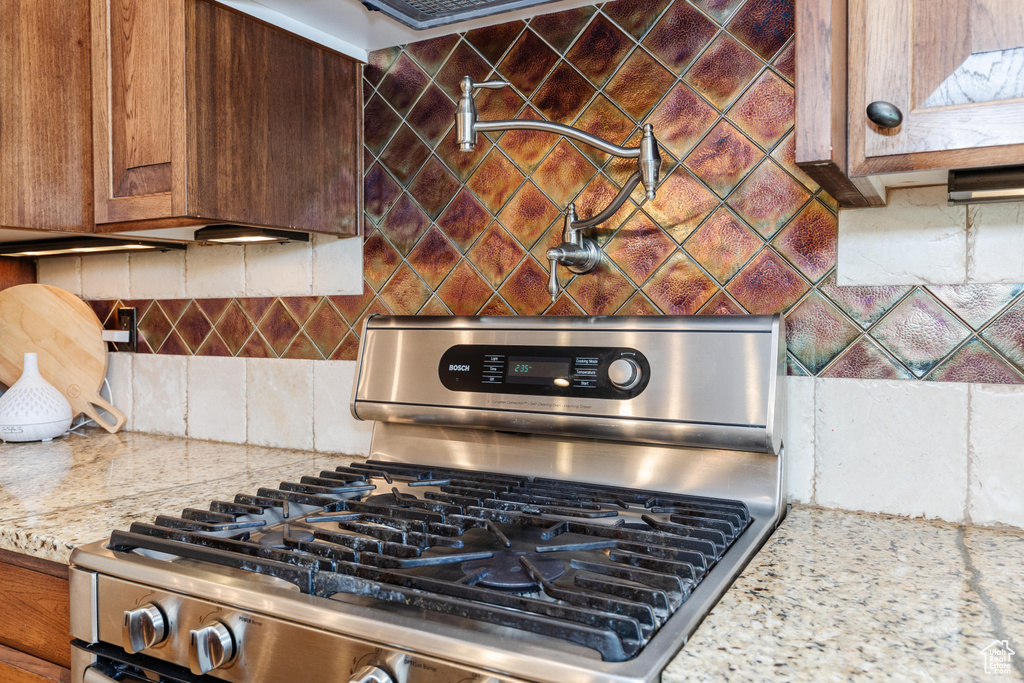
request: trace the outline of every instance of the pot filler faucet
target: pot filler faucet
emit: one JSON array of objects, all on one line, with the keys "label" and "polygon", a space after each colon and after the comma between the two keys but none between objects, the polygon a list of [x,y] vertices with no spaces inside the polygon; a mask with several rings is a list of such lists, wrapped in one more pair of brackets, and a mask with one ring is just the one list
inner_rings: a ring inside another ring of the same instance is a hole
[{"label": "pot filler faucet", "polygon": [[628,148],[613,144],[586,132],[555,122],[531,120],[505,120],[479,121],[473,90],[481,88],[498,89],[511,85],[505,80],[493,80],[476,82],[468,75],[461,80],[461,94],[456,113],[457,139],[460,151],[466,152],[474,150],[479,132],[510,130],[534,130],[559,134],[594,147],[613,156],[638,159],[638,170],[633,173],[608,207],[589,219],[578,219],[573,202],[567,207],[561,244],[548,250],[546,254],[550,266],[548,287],[553,303],[560,290],[557,273],[557,264],[565,265],[572,273],[583,274],[592,271],[599,263],[601,255],[597,242],[583,234],[583,230],[596,226],[612,217],[641,182],[644,186],[647,200],[654,200],[660,175],[661,157],[651,123],[644,125],[643,137],[638,148]]}]

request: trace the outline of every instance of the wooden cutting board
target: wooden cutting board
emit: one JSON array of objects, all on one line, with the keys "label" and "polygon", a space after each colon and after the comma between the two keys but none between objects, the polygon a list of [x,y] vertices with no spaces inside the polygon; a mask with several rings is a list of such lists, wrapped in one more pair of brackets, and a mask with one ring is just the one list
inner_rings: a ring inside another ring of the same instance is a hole
[{"label": "wooden cutting board", "polygon": [[[102,339],[102,325],[90,307],[79,298],[64,290],[47,285],[27,284],[0,291],[0,382],[10,387],[21,377],[24,353],[37,352],[40,374],[67,398],[75,415],[84,413],[109,432],[118,432],[125,424],[126,416],[98,395],[107,371],[107,345]],[[101,416],[101,409],[116,419],[112,425]]]}]

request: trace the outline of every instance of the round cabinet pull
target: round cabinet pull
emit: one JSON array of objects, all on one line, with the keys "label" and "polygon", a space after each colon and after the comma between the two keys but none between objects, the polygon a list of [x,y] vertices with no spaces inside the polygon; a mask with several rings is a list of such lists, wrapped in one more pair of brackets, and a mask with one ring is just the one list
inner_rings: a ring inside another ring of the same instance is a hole
[{"label": "round cabinet pull", "polygon": [[891,103],[882,101],[875,101],[868,105],[866,111],[868,119],[873,123],[882,128],[890,129],[900,126],[903,120],[903,116],[898,107]]}]

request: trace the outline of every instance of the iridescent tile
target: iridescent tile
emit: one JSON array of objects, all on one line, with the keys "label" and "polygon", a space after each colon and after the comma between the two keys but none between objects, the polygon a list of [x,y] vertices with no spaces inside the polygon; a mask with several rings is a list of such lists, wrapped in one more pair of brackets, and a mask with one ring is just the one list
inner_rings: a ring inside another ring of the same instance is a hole
[{"label": "iridescent tile", "polygon": [[856,326],[847,320],[840,310],[817,292],[813,290],[804,300],[786,315],[786,340],[788,349],[811,374],[817,374],[855,339],[860,333]]},{"label": "iridescent tile", "polygon": [[683,253],[675,252],[643,287],[643,291],[664,313],[672,315],[687,315],[696,313],[712,296],[717,290],[715,283],[692,261]]},{"label": "iridescent tile", "polygon": [[238,357],[251,358],[277,358],[278,356],[260,333],[256,330],[248,339],[237,354]]},{"label": "iridescent tile", "polygon": [[508,315],[515,315],[515,313],[503,299],[499,295],[495,294],[479,311],[479,315],[495,316]]},{"label": "iridescent tile", "polygon": [[359,340],[355,332],[349,332],[343,339],[341,343],[329,357],[330,360],[347,360],[352,361],[357,360],[358,356]]},{"label": "iridescent tile", "polygon": [[559,141],[552,151],[538,167],[531,178],[537,185],[561,210],[565,208],[574,197],[586,186],[596,173],[596,169],[592,163],[565,139]]},{"label": "iridescent tile", "polygon": [[281,297],[281,301],[300,325],[304,325],[313,311],[321,301],[323,297],[317,296],[290,296],[288,297]]},{"label": "iridescent tile", "polygon": [[258,325],[259,331],[277,356],[281,356],[291,342],[299,332],[300,326],[290,314],[280,300],[276,300]]},{"label": "iridescent tile", "polygon": [[460,96],[461,92],[460,84],[463,77],[468,75],[475,81],[484,81],[491,71],[491,66],[467,43],[463,40],[455,49],[434,78],[435,82],[440,89],[454,100]]},{"label": "iridescent tile", "polygon": [[276,301],[276,297],[246,297],[238,300],[245,312],[253,322],[258,323],[261,321]]},{"label": "iridescent tile", "polygon": [[368,216],[375,222],[379,222],[402,193],[401,187],[380,164],[376,163],[372,165],[364,178],[364,209]]},{"label": "iridescent tile", "polygon": [[728,25],[728,30],[752,49],[765,60],[769,61],[790,38],[794,32],[795,15],[794,0],[748,0],[744,6],[737,12]]},{"label": "iridescent tile", "polygon": [[866,329],[871,326],[903,298],[910,290],[911,286],[840,286],[836,284],[836,277],[834,273],[829,275],[819,284],[818,289],[827,296],[862,327]]},{"label": "iridescent tile", "polygon": [[636,43],[603,15],[598,15],[589,25],[566,55],[567,59],[597,87],[603,86],[622,62]]},{"label": "iridescent tile", "polygon": [[[507,132],[501,136],[498,144],[516,164],[521,171],[528,174],[533,172],[542,160],[558,141],[558,136],[540,131],[515,130]],[[543,116],[530,107],[526,107],[516,118],[530,120],[543,120]]]},{"label": "iridescent tile", "polygon": [[493,290],[468,261],[464,259],[458,263],[451,273],[437,290],[438,295],[454,315],[475,315],[493,294]]},{"label": "iridescent tile", "polygon": [[437,227],[432,226],[409,255],[408,262],[421,278],[432,288],[436,289],[460,259],[460,253]]},{"label": "iridescent tile", "polygon": [[431,294],[431,290],[416,274],[408,265],[403,264],[394,274],[379,292],[379,296],[396,315],[412,315],[418,312]]},{"label": "iridescent tile", "polygon": [[456,130],[453,125],[434,151],[463,183],[467,181],[483,160],[493,146],[486,136],[479,136],[476,146],[473,151],[466,152],[459,150],[456,140]]},{"label": "iridescent tile", "polygon": [[807,205],[772,241],[772,245],[795,266],[802,274],[813,282],[821,278],[836,265],[837,239],[837,217],[820,203],[815,201]]},{"label": "iridescent tile", "polygon": [[611,18],[620,26],[636,39],[640,39],[655,22],[665,7],[669,4],[671,0],[615,0],[604,5],[603,12]]},{"label": "iridescent tile", "polygon": [[[375,315],[390,315],[392,312],[379,298],[375,297],[372,301],[366,308],[361,316],[353,326],[353,332],[362,333],[365,328],[367,319]],[[349,340],[350,335],[346,335],[341,344],[345,345]],[[331,358],[334,358],[339,354],[337,349]]]},{"label": "iridescent tile", "polygon": [[[480,89],[475,96],[480,119],[485,120],[510,119],[515,118],[523,108],[525,101],[513,88],[501,88],[497,89]],[[501,136],[501,132],[489,132],[484,134],[490,137]],[[454,115],[451,120],[454,122]]]},{"label": "iridescent tile", "polygon": [[391,243],[403,255],[407,255],[412,249],[420,237],[430,227],[430,220],[423,212],[408,196],[404,194],[381,222],[379,228],[388,238]]},{"label": "iridescent tile", "polygon": [[925,375],[970,334],[970,330],[959,321],[937,301],[921,289],[917,289],[894,308],[874,327],[871,333],[874,338],[918,377]]},{"label": "iridescent tile", "polygon": [[839,207],[836,201],[829,193],[824,190],[820,190],[817,195],[817,198],[834,212],[838,213]]},{"label": "iridescent tile", "polygon": [[799,362],[794,359],[791,355],[787,354],[787,374],[790,376],[809,376],[809,373],[799,365]]},{"label": "iridescent tile", "polygon": [[432,156],[424,165],[415,179],[409,187],[409,192],[420,205],[431,219],[436,219],[461,187],[459,182],[436,156]]},{"label": "iridescent tile", "polygon": [[116,300],[91,300],[86,302],[93,311],[102,325],[106,325],[108,319],[115,308]]},{"label": "iridescent tile", "polygon": [[361,315],[367,306],[374,298],[374,291],[364,279],[362,293],[357,295],[333,295],[328,297],[331,303],[338,311],[349,325],[354,325]]},{"label": "iridescent tile", "polygon": [[771,157],[798,180],[813,192],[817,192],[819,185],[803,172],[795,163],[795,132],[790,132],[776,147],[771,153]]},{"label": "iridescent tile", "polygon": [[[535,244],[529,253],[539,262],[547,274],[549,263],[546,257],[546,253],[548,249],[558,246],[562,241],[561,237],[562,235],[563,225],[561,221],[556,221],[549,229]],[[574,274],[565,267],[557,267],[556,272],[560,287],[565,287],[572,278]]]},{"label": "iridescent tile", "polygon": [[828,367],[818,376],[828,378],[896,379],[913,379],[912,375],[904,368],[888,356],[870,337],[863,336],[851,345]]},{"label": "iridescent tile", "polygon": [[951,357],[941,363],[923,379],[931,381],[1006,384],[1024,384],[1024,378],[996,353],[977,338],[972,338],[969,342],[956,351]]},{"label": "iridescent tile", "polygon": [[730,16],[742,5],[745,0],[690,0],[697,6],[702,9],[714,18],[719,24],[725,24]]},{"label": "iridescent tile", "polygon": [[328,300],[324,300],[313,313],[303,327],[304,333],[316,347],[322,357],[328,358],[338,346],[344,337],[350,330],[349,326],[335,308]]},{"label": "iridescent tile", "polygon": [[586,6],[538,16],[530,20],[530,27],[560,53],[564,53],[597,10],[592,6]]},{"label": "iridescent tile", "polygon": [[438,88],[431,83],[407,117],[406,121],[430,147],[436,146],[443,138],[447,130],[454,125],[456,105]]},{"label": "iridescent tile", "polygon": [[172,325],[176,323],[192,301],[188,299],[161,299],[156,302],[163,310]]},{"label": "iridescent tile", "polygon": [[503,225],[527,248],[531,247],[559,215],[559,209],[532,183],[527,181],[516,193],[497,216]]},{"label": "iridescent tile", "polygon": [[197,299],[196,303],[200,308],[204,314],[212,323],[216,324],[232,302],[231,298],[209,298],[207,299]]},{"label": "iridescent tile", "polygon": [[365,241],[363,250],[364,278],[375,290],[380,288],[397,267],[401,260],[401,256],[379,232]]},{"label": "iridescent tile", "polygon": [[773,72],[766,70],[740,98],[728,113],[729,118],[752,139],[766,149],[771,148],[793,124],[795,107],[793,86],[785,82]]},{"label": "iridescent tile", "polygon": [[[620,190],[602,174],[598,174],[582,191],[573,201],[576,207],[578,217],[584,220],[592,218],[608,207]],[[612,217],[596,226],[590,234],[599,244],[603,244],[610,235],[627,219],[635,212],[636,206],[632,200],[627,199],[622,206]]]},{"label": "iridescent tile", "polygon": [[976,330],[984,326],[1024,290],[1024,284],[968,284],[964,285],[928,286],[929,290],[963,320]]},{"label": "iridescent tile", "polygon": [[730,212],[725,209],[719,209],[686,240],[683,247],[692,257],[721,283],[727,282],[763,245],[763,241]]},{"label": "iridescent tile", "polygon": [[405,48],[407,53],[431,76],[435,75],[441,67],[459,40],[458,35],[447,35],[408,44]]},{"label": "iridescent tile", "polygon": [[645,203],[643,209],[678,242],[684,241],[691,233],[719,204],[718,198],[683,168],[679,167],[664,179],[658,189],[656,199]]},{"label": "iridescent tile", "polygon": [[381,81],[388,70],[401,53],[401,47],[391,47],[372,51],[368,54],[367,63],[364,67],[363,72],[364,77],[373,85],[377,86]]},{"label": "iridescent tile", "polygon": [[281,356],[282,358],[304,360],[322,360],[326,359],[312,341],[304,334],[301,331],[292,341]]},{"label": "iridescent tile", "polygon": [[407,54],[402,54],[387,74],[378,88],[378,92],[400,115],[405,116],[410,110],[429,82],[429,77]]},{"label": "iridescent tile", "polygon": [[732,279],[727,288],[730,294],[749,312],[755,314],[772,314],[786,311],[807,292],[809,286],[785,260],[769,248],[765,248],[758,254]]},{"label": "iridescent tile", "polygon": [[212,357],[229,357],[234,356],[221,337],[214,331],[209,334],[199,349],[196,353],[197,356]]},{"label": "iridescent tile", "polygon": [[549,294],[547,290],[547,273],[533,258],[526,258],[520,265],[506,280],[499,291],[503,299],[518,315],[537,315],[543,312],[551,303]]},{"label": "iridescent tile", "polygon": [[437,296],[432,296],[419,312],[418,315],[423,316],[449,316],[453,314],[451,312]]},{"label": "iridescent tile", "polygon": [[605,252],[634,282],[642,285],[661,265],[676,246],[674,241],[642,211],[637,211],[622,227],[608,243],[605,247]]},{"label": "iridescent tile", "polygon": [[1024,300],[1023,298],[1002,314],[989,326],[980,335],[997,350],[1010,360],[1020,369],[1024,369]]},{"label": "iridescent tile", "polygon": [[718,118],[718,112],[684,83],[678,83],[644,122],[653,125],[655,134],[661,146],[681,160],[705,134]]},{"label": "iridescent tile", "polygon": [[[573,125],[577,128],[617,144],[622,144],[636,128],[635,123],[602,94],[598,94]],[[602,164],[610,158],[608,154],[587,145],[582,145],[581,150],[595,163]],[[660,142],[664,143],[664,138],[655,122],[655,131]]]},{"label": "iridescent tile", "polygon": [[636,292],[631,298],[616,311],[616,315],[634,316],[649,315],[661,315],[661,311],[641,292]]},{"label": "iridescent tile", "polygon": [[807,201],[811,196],[809,192],[771,160],[766,160],[749,174],[735,191],[728,198],[728,204],[750,225],[764,237],[768,238],[775,234]]},{"label": "iridescent tile", "polygon": [[721,33],[697,60],[684,76],[684,80],[720,110],[724,112],[763,67],[761,60],[726,33]]},{"label": "iridescent tile", "polygon": [[522,183],[524,179],[523,174],[498,150],[494,148],[466,184],[476,195],[487,209],[493,214],[497,214]]},{"label": "iridescent tile", "polygon": [[242,347],[253,331],[254,326],[237,301],[233,300],[216,324],[216,331],[230,350],[231,355],[237,355]]},{"label": "iridescent tile", "polygon": [[491,285],[496,288],[501,284],[512,270],[522,259],[525,254],[524,250],[512,236],[497,222],[493,222],[477,241],[471,250],[467,253],[467,257]]},{"label": "iridescent tile", "polygon": [[719,291],[716,295],[703,306],[698,312],[698,314],[705,315],[742,315],[746,313],[741,306],[730,298],[727,293],[723,291]]},{"label": "iridescent tile", "polygon": [[544,315],[560,315],[577,316],[584,315],[584,311],[580,307],[570,296],[563,292],[552,306],[544,312]]},{"label": "iridescent tile", "polygon": [[567,291],[588,315],[611,315],[636,292],[635,285],[631,282],[613,265],[606,260],[602,260],[592,272],[576,276],[568,283]]},{"label": "iridescent tile", "polygon": [[642,49],[637,48],[627,59],[605,87],[605,94],[636,121],[642,121],[675,81],[674,75]]},{"label": "iridescent tile", "polygon": [[407,185],[430,155],[430,150],[406,124],[402,126],[380,156],[380,160],[402,185]]},{"label": "iridescent tile", "polygon": [[527,28],[502,60],[498,67],[499,72],[523,94],[529,97],[541,83],[558,60],[558,55],[538,36]]},{"label": "iridescent tile", "polygon": [[438,225],[441,229],[454,243],[461,251],[465,252],[483,231],[491,220],[490,215],[475,197],[464,187],[456,196],[438,219]]},{"label": "iridescent tile", "polygon": [[162,309],[158,306],[151,306],[149,310],[141,317],[137,323],[138,333],[147,343],[153,349],[159,349],[172,330],[173,326]]},{"label": "iridescent tile", "polygon": [[466,33],[465,40],[475,47],[491,64],[496,64],[520,34],[525,27],[525,22],[517,20],[500,24],[474,29]]},{"label": "iridescent tile", "polygon": [[778,72],[791,83],[795,81],[795,41],[788,44],[780,53],[778,57],[774,60],[773,64]]},{"label": "iridescent tile", "polygon": [[176,331],[172,330],[157,352],[162,355],[192,355],[191,351],[183,341]]},{"label": "iridescent tile", "polygon": [[725,120],[719,122],[685,159],[685,165],[721,197],[727,196],[763,157],[763,153],[737,129]]},{"label": "iridescent tile", "polygon": [[567,125],[573,122],[594,95],[595,89],[574,69],[564,60],[557,65],[549,77],[533,96],[532,103],[545,119]]},{"label": "iridescent tile", "polygon": [[719,28],[692,6],[685,2],[675,2],[654,27],[643,41],[643,45],[677,74],[681,74],[714,37]]}]

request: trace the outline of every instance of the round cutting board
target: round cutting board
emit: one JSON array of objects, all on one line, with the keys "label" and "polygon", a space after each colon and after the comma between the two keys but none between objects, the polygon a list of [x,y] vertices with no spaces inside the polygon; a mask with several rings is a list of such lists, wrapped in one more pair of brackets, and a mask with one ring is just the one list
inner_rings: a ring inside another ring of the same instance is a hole
[{"label": "round cutting board", "polygon": [[[40,374],[67,398],[75,415],[84,413],[109,432],[114,433],[123,427],[127,417],[98,395],[107,369],[107,347],[102,338],[102,325],[92,310],[84,301],[64,290],[47,285],[27,284],[0,291],[0,382],[10,387],[21,377],[24,353],[37,353]],[[116,419],[112,425],[101,416],[101,409]]]}]

